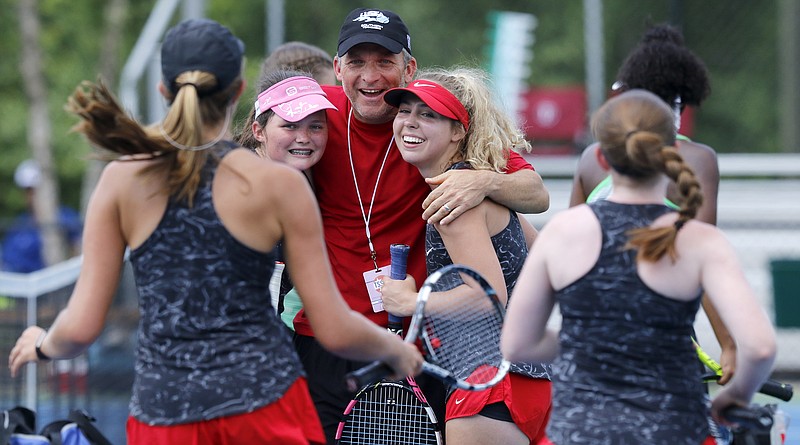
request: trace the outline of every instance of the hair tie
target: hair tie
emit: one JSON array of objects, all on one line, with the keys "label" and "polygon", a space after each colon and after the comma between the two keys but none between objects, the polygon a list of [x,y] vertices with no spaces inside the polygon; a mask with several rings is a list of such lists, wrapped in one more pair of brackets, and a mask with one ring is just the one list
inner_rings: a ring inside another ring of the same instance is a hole
[{"label": "hair tie", "polygon": [[680,230],[684,225],[686,222],[686,220],[680,219],[678,219],[674,224],[674,225],[676,232]]},{"label": "hair tie", "polygon": [[198,86],[194,83],[190,82],[183,82],[185,83],[181,83],[178,87],[179,89],[185,86],[193,86],[196,90],[200,91],[199,90]]},{"label": "hair tie", "polygon": [[630,131],[625,134],[625,138],[624,138],[626,142],[630,137],[639,132],[641,131],[639,130],[634,130]]}]

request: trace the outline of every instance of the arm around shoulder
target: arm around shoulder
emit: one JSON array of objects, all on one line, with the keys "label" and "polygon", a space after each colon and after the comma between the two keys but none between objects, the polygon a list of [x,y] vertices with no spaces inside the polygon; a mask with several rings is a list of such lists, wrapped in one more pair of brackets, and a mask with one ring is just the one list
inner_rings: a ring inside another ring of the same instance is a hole
[{"label": "arm around shoulder", "polygon": [[502,174],[495,173],[487,186],[487,197],[520,213],[543,213],[549,209],[550,201],[549,193],[545,186],[539,173],[533,170],[523,169],[512,173]]},{"label": "arm around shoulder", "polygon": [[481,203],[485,198],[489,198],[519,213],[540,213],[549,209],[549,193],[545,187],[540,175],[532,169],[523,169],[512,173],[502,173],[486,170],[451,170],[432,178],[427,178],[426,182],[437,187],[428,195],[423,204],[423,218],[430,224],[438,223],[448,224],[465,212]]}]

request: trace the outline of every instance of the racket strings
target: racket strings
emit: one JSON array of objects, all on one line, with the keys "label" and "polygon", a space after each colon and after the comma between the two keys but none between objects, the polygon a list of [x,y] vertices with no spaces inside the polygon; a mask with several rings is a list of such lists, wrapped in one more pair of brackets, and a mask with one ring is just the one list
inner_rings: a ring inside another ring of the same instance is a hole
[{"label": "racket strings", "polygon": [[374,444],[378,445],[423,444],[437,444],[436,430],[432,418],[432,413],[428,407],[424,406],[410,390],[398,385],[385,385],[379,385],[361,396],[347,416],[341,435],[340,444]]},{"label": "racket strings", "polygon": [[[460,291],[458,296],[430,313],[426,313],[422,335],[430,360],[439,366],[452,372],[456,378],[478,384],[486,383],[492,380],[498,372],[498,368],[503,360],[500,350],[500,336],[502,328],[503,314],[487,295],[483,288],[471,286],[469,291]],[[463,280],[442,280],[450,286],[458,282],[465,284]],[[437,298],[434,293],[430,298]]]}]

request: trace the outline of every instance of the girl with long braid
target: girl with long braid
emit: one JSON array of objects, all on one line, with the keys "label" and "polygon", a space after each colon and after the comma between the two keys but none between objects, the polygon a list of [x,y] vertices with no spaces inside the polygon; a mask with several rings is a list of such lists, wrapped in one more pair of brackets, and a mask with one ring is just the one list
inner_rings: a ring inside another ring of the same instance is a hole
[{"label": "girl with long braid", "polygon": [[[617,92],[633,89],[643,89],[654,93],[672,108],[677,132],[675,146],[684,161],[695,173],[702,189],[703,202],[697,211],[695,219],[712,224],[717,224],[717,201],[720,178],[716,152],[713,148],[694,140],[681,133],[681,117],[687,106],[699,108],[711,92],[710,75],[702,59],[687,46],[679,29],[667,24],[660,24],[647,28],[636,46],[627,56],[617,72],[616,80],[612,88]],[[573,184],[569,207],[606,198],[612,189],[610,176],[598,163],[596,153],[599,144],[593,143],[584,150],[579,159],[573,178]],[[736,346],[714,308],[706,298],[702,299],[702,307],[710,323],[720,347],[720,362],[723,372],[718,383],[724,385],[735,374],[735,362]],[[666,202],[680,204],[682,199],[675,185],[671,184],[667,191]]]},{"label": "girl with long braid", "polygon": [[[731,245],[717,227],[694,219],[702,203],[700,183],[675,148],[675,131],[672,109],[657,96],[644,90],[631,90],[609,100],[592,117],[592,132],[599,143],[598,162],[610,173],[614,188],[608,199],[580,205],[556,215],[539,234],[512,295],[503,332],[502,349],[508,360],[553,361],[553,406],[546,437],[555,444],[618,444],[622,443],[699,444],[708,436],[707,412],[720,422],[722,410],[733,405],[745,405],[769,374],[776,350],[774,330],[744,276]],[[703,289],[716,307],[738,346],[737,372],[708,405],[690,335]],[[678,212],[663,203],[671,179],[683,197]],[[560,333],[545,327],[556,303],[562,316]]]}]

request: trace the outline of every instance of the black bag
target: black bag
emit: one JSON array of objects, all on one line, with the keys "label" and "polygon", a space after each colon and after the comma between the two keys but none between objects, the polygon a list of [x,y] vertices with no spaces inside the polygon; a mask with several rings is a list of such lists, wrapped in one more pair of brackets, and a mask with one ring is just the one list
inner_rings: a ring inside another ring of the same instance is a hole
[{"label": "black bag", "polygon": [[54,421],[45,426],[40,433],[36,435],[36,421],[35,414],[30,408],[18,407],[3,411],[0,420],[0,445],[112,445],[93,424],[95,419],[82,410],[72,410],[67,419]]},{"label": "black bag", "polygon": [[754,428],[738,427],[731,428],[733,435],[732,445],[765,445],[782,444],[786,433],[786,422],[785,413],[775,404],[766,404],[764,405],[751,405],[758,408],[760,412],[768,413],[774,422],[768,427],[758,427]]}]

